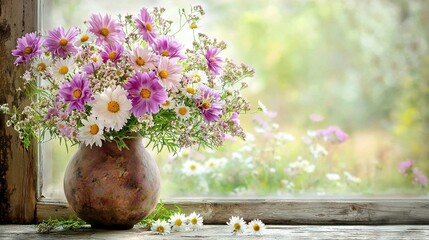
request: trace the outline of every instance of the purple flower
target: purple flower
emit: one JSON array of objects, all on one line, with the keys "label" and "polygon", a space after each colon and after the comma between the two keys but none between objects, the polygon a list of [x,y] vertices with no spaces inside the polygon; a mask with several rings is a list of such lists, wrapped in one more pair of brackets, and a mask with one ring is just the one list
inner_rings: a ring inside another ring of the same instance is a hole
[{"label": "purple flower", "polygon": [[95,70],[97,70],[100,66],[102,64],[95,62],[90,62],[82,66],[82,68],[83,72],[84,72],[89,75],[94,74]]},{"label": "purple flower", "polygon": [[100,14],[96,15],[92,14],[89,21],[89,26],[88,30],[93,33],[96,37],[96,44],[112,44],[118,42],[123,42],[125,38],[125,34],[122,29],[122,25],[118,22],[110,17],[107,13],[104,17]]},{"label": "purple flower", "polygon": [[141,8],[140,13],[137,18],[134,19],[136,24],[137,29],[139,30],[139,34],[141,34],[142,35],[144,40],[150,44],[154,44],[157,37],[157,31],[154,27],[153,17],[150,15],[146,8]]},{"label": "purple flower", "polygon": [[404,174],[408,171],[411,171],[411,167],[413,166],[414,162],[413,160],[408,160],[401,162],[399,165],[399,171]]},{"label": "purple flower", "polygon": [[239,115],[239,113],[235,112],[234,111],[229,120],[234,124],[232,125],[236,125],[235,126],[240,124]]},{"label": "purple flower", "polygon": [[87,101],[90,100],[92,93],[89,87],[89,83],[87,80],[85,75],[76,74],[71,81],[66,83],[61,86],[58,92],[60,96],[64,99],[64,101],[69,103],[67,110],[69,112],[74,109],[80,110],[84,110],[84,106]]},{"label": "purple flower", "polygon": [[413,170],[414,180],[423,187],[426,187],[427,185],[427,178],[419,169],[415,168]]},{"label": "purple flower", "polygon": [[172,58],[176,58],[185,59],[185,55],[181,52],[182,48],[181,44],[178,42],[172,39],[171,37],[163,36],[156,41],[154,48],[156,52],[162,56]]},{"label": "purple flower", "polygon": [[348,137],[347,133],[343,132],[340,128],[333,126],[331,126],[326,129],[317,130],[316,133],[317,136],[322,137],[325,141],[333,143],[341,143],[345,142],[348,138]]},{"label": "purple flower", "polygon": [[56,108],[49,108],[46,115],[45,114],[44,120],[50,120],[53,116],[57,116],[58,114],[58,109]]},{"label": "purple flower", "polygon": [[222,71],[222,69],[220,65],[223,62],[221,58],[217,56],[220,52],[220,49],[218,48],[207,47],[207,51],[206,52],[205,57],[207,61],[208,67],[213,74],[216,75],[220,74]]},{"label": "purple flower", "polygon": [[159,110],[159,106],[164,103],[167,99],[167,93],[160,83],[154,72],[144,73],[137,72],[137,73],[133,75],[131,79],[128,80],[124,87],[129,93],[128,97],[132,103],[132,108],[131,110],[136,117],[140,117],[148,113],[157,113]]},{"label": "purple flower", "polygon": [[65,33],[63,27],[57,27],[56,29],[50,30],[45,38],[45,45],[48,49],[54,56],[58,56],[63,58],[67,57],[69,53],[74,54],[78,52],[77,48],[74,44],[76,37],[79,33],[78,28],[71,28]]},{"label": "purple flower", "polygon": [[66,121],[61,121],[57,123],[57,127],[59,131],[59,134],[64,137],[69,137],[71,135],[72,131],[70,127],[68,126]]},{"label": "purple flower", "polygon": [[111,60],[113,62],[117,62],[121,56],[124,50],[124,48],[121,44],[115,43],[113,44],[109,44],[105,46],[104,51],[100,53],[100,55],[102,58],[104,63],[105,63],[109,60]]},{"label": "purple flower", "polygon": [[200,110],[202,112],[204,119],[208,122],[213,121],[217,122],[220,118],[222,107],[220,103],[219,94],[218,92],[210,88],[203,85],[201,85],[199,89],[199,93],[201,93],[200,97],[196,99],[195,100],[197,106]]},{"label": "purple flower", "polygon": [[17,58],[14,63],[15,64],[17,65],[28,62],[30,60],[34,57],[38,56],[42,54],[42,48],[41,48],[43,43],[42,38],[37,36],[35,32],[31,32],[33,33],[28,33],[26,34],[22,37],[17,39],[17,44],[16,49],[12,50],[11,52],[13,56],[17,57]]}]

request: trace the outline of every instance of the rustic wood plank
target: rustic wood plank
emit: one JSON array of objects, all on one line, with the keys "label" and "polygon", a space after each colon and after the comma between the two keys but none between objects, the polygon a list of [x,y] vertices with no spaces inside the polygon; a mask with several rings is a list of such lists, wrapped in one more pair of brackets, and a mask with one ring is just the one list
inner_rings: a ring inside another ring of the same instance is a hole
[{"label": "rustic wood plank", "polygon": [[203,239],[208,240],[231,239],[262,239],[266,240],[277,239],[390,239],[411,239],[415,240],[420,239],[429,239],[429,226],[425,225],[414,226],[410,225],[386,226],[322,226],[310,225],[288,226],[278,226],[268,225],[266,231],[261,235],[257,236],[246,234],[234,236],[227,232],[227,225],[205,225],[202,230],[194,232],[177,232],[166,235],[155,235],[148,231],[136,227],[132,229],[120,231],[104,230],[96,230],[90,229],[88,225],[76,231],[58,231],[46,234],[38,234],[33,225],[0,225],[0,239],[93,239],[145,239],[149,240],[168,239]]},{"label": "rustic wood plank", "polygon": [[[236,215],[241,216],[248,221],[258,218],[269,224],[363,224],[367,225],[376,224],[429,224],[429,200],[424,198],[384,199],[345,199],[341,200],[327,199],[230,199],[226,198],[220,199],[215,199],[188,198],[184,199],[176,199],[164,201],[167,207],[174,209],[174,205],[179,206],[183,212],[188,214],[195,211],[201,214],[204,218],[206,224],[224,224],[231,216]],[[72,211],[66,203],[56,202],[39,202],[37,205],[37,222],[50,217],[59,218],[67,218],[70,216],[74,216]]]},{"label": "rustic wood plank", "polygon": [[[5,127],[6,119],[4,115],[0,115],[0,222],[25,223],[33,222],[35,217],[36,193],[36,147],[33,147],[27,151],[22,146],[17,133],[14,129]],[[0,5],[0,57],[1,61],[0,68],[0,104],[6,103],[17,105],[27,102],[21,94],[16,94],[15,89],[23,86],[23,81],[20,77],[24,71],[24,67],[15,67],[13,63],[14,59],[9,52],[15,48],[17,38],[26,33],[37,30],[37,0],[1,0]]]}]

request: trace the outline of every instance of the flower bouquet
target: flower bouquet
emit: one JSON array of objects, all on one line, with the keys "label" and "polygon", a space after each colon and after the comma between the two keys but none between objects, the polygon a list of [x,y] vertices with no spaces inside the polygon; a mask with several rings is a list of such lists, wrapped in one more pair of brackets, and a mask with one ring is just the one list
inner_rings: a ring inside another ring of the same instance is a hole
[{"label": "flower bouquet", "polygon": [[[188,14],[184,9],[179,10],[180,20],[178,27],[163,17],[164,8],[155,8],[150,11],[143,7],[135,17],[129,15],[115,19],[108,15],[93,14],[85,24],[87,29],[56,27],[42,36],[35,32],[26,34],[17,40],[17,48],[11,52],[16,58],[15,64],[29,67],[23,75],[24,89],[32,103],[22,108],[3,105],[0,109],[11,116],[6,125],[14,126],[27,149],[33,139],[58,138],[72,144],[80,144],[80,149],[69,163],[65,174],[64,185],[67,200],[80,217],[96,227],[128,228],[149,214],[159,198],[159,170],[142,145],[141,138],[146,139],[147,145],[159,151],[166,147],[171,153],[194,145],[212,147],[221,146],[228,135],[246,137],[238,120],[239,114],[249,110],[249,105],[241,95],[241,90],[247,86],[242,80],[253,75],[254,70],[243,64],[237,65],[231,60],[221,57],[221,53],[226,47],[225,43],[198,32],[199,21],[204,12],[201,6],[194,6]],[[191,41],[181,43],[175,38],[176,32],[189,31]],[[179,30],[172,34],[174,28]]]},{"label": "flower bouquet", "polygon": [[221,51],[227,47],[224,42],[211,39],[204,34],[197,32],[198,23],[204,12],[201,6],[194,6],[188,15],[183,9],[179,11],[181,20],[178,27],[182,31],[187,27],[192,38],[189,48],[177,41],[172,33],[173,22],[163,18],[164,8],[154,8],[151,13],[144,7],[136,17],[129,15],[117,20],[108,15],[93,14],[86,23],[87,29],[57,27],[48,31],[46,35],[42,36],[35,32],[26,34],[17,40],[17,48],[11,52],[16,58],[15,65],[25,65],[28,69],[22,77],[25,81],[25,89],[32,101],[20,113],[18,108],[10,109],[6,106],[2,107],[3,111],[11,115],[8,126],[13,125],[27,148],[34,136],[40,140],[44,137],[60,138],[73,144],[82,143],[89,145],[101,146],[104,141],[117,143],[120,149],[126,146],[124,139],[140,136],[146,138],[158,151],[165,147],[172,151],[194,145],[203,145],[211,147],[222,145],[226,134],[243,137],[245,136],[238,120],[238,115],[249,110],[249,105],[239,93],[247,85],[240,80],[253,75],[254,71],[244,64],[236,65],[231,60],[220,58]]}]

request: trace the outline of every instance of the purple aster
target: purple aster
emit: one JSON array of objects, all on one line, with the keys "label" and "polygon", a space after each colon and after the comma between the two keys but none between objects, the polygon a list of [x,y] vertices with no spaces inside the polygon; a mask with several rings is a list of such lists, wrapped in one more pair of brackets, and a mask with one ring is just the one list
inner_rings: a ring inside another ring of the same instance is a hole
[{"label": "purple aster", "polygon": [[239,113],[235,112],[234,111],[229,120],[234,124],[232,125],[236,125],[235,126],[240,124],[239,115]]},{"label": "purple aster", "polygon": [[42,54],[42,48],[41,48],[43,43],[42,38],[37,36],[35,32],[31,32],[33,33],[28,33],[26,34],[22,37],[17,39],[17,44],[16,49],[12,50],[11,52],[13,56],[17,57],[17,58],[14,63],[15,64],[17,65],[28,62],[30,60],[34,57],[38,56]]},{"label": "purple aster", "polygon": [[136,24],[137,29],[139,30],[139,34],[141,34],[142,35],[144,40],[150,44],[154,44],[157,37],[158,37],[156,28],[154,28],[154,23],[153,18],[149,13],[146,8],[141,8],[140,13],[137,18],[134,19]]},{"label": "purple aster", "polygon": [[216,75],[220,74],[222,71],[222,69],[220,65],[223,62],[221,58],[217,56],[220,52],[220,50],[219,48],[207,47],[207,52],[206,50],[205,59],[206,57],[208,67],[213,74]]},{"label": "purple aster", "polygon": [[64,101],[69,103],[67,110],[69,112],[74,109],[80,110],[84,110],[84,105],[91,97],[92,93],[89,87],[89,83],[87,80],[85,75],[80,74],[76,74],[71,81],[66,83],[61,86],[58,92],[60,96],[64,99]]},{"label": "purple aster", "polygon": [[110,15],[105,14],[104,18],[101,14],[96,15],[92,14],[89,21],[89,26],[88,30],[93,33],[96,37],[96,44],[111,44],[117,42],[123,42],[125,38],[125,34],[122,29],[122,25],[118,22],[110,17]]},{"label": "purple aster", "polygon": [[49,108],[46,115],[45,114],[44,120],[50,120],[53,116],[57,116],[58,114],[58,109],[56,108]]},{"label": "purple aster", "polygon": [[219,121],[222,108],[222,107],[220,103],[219,93],[213,89],[210,88],[203,85],[201,85],[199,89],[200,97],[196,99],[195,100],[197,106],[203,114],[204,118],[207,122],[214,121]]},{"label": "purple aster", "polygon": [[167,92],[160,83],[154,72],[144,73],[137,72],[137,73],[133,75],[131,79],[128,80],[124,87],[129,93],[128,97],[132,102],[132,111],[135,117],[140,117],[148,113],[158,113],[160,104],[166,103],[167,97]]},{"label": "purple aster", "polygon": [[109,44],[105,46],[104,51],[100,53],[100,55],[102,58],[104,63],[105,63],[109,60],[111,60],[113,62],[117,62],[121,56],[124,50],[124,48],[121,44],[117,43],[113,43],[115,44]]},{"label": "purple aster", "polygon": [[174,58],[180,58],[181,60],[185,59],[185,55],[181,52],[182,48],[181,44],[170,37],[166,36],[163,36],[156,41],[154,48],[157,53],[165,57]]},{"label": "purple aster", "polygon": [[413,160],[406,160],[402,162],[399,165],[399,171],[404,174],[408,171],[411,171],[411,167],[412,167],[414,163]]},{"label": "purple aster", "polygon": [[321,137],[326,141],[333,143],[341,143],[345,142],[348,138],[348,137],[347,133],[343,132],[340,128],[333,126],[331,126],[326,129],[317,130],[316,133],[316,135]]},{"label": "purple aster", "polygon": [[67,57],[69,53],[74,54],[78,52],[77,48],[74,44],[76,38],[79,33],[78,28],[71,28],[65,33],[63,27],[57,27],[56,29],[50,30],[45,38],[45,45],[48,49],[54,56],[58,56],[63,58]]},{"label": "purple aster", "polygon": [[424,174],[424,173],[419,170],[420,169],[414,168],[413,170],[414,180],[423,187],[426,187],[427,185],[427,180],[428,182],[427,178]]}]

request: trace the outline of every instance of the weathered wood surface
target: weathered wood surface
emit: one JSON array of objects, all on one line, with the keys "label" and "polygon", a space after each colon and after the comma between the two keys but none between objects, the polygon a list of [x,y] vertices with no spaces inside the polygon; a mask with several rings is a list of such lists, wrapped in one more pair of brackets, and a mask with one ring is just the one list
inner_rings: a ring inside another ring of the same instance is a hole
[{"label": "weathered wood surface", "polygon": [[[231,199],[226,198],[220,199],[191,199],[179,199],[164,201],[167,207],[174,209],[175,204],[179,206],[183,212],[188,214],[194,211],[200,213],[208,224],[224,224],[232,216],[238,215],[243,217],[247,221],[258,218],[269,224],[361,224],[365,225],[384,224],[429,224],[429,199],[348,199],[341,200],[327,199]],[[37,205],[37,222],[50,217],[59,218],[65,218],[76,216],[66,203],[54,202],[39,202]]]},{"label": "weathered wood surface", "polygon": [[[21,144],[17,133],[14,129],[5,127],[6,117],[0,113],[0,222],[25,223],[33,222],[35,217],[36,193],[36,155],[35,147],[26,152]],[[22,94],[16,93],[15,88],[22,87],[23,81],[20,77],[24,71],[24,67],[17,68],[13,63],[14,59],[10,53],[15,48],[17,39],[25,33],[31,32],[37,30],[37,0],[0,0],[0,94],[0,104],[6,103],[18,105],[26,101]]]},{"label": "weathered wood surface", "polygon": [[298,226],[268,225],[262,235],[254,235],[246,234],[234,236],[229,233],[226,225],[205,225],[202,230],[194,232],[177,232],[166,235],[155,235],[148,231],[136,227],[132,229],[120,231],[104,230],[94,230],[86,226],[75,231],[58,231],[46,234],[38,234],[33,225],[0,225],[0,239],[4,240],[17,239],[61,239],[65,240],[70,239],[125,239],[129,240],[136,239],[154,240],[167,239],[201,239],[210,240],[233,239],[259,239],[263,240],[286,239],[379,239],[385,239],[389,240],[400,239],[408,239],[412,240],[425,239],[429,239],[429,226],[425,225],[408,225],[386,226],[330,226],[302,225]]}]

